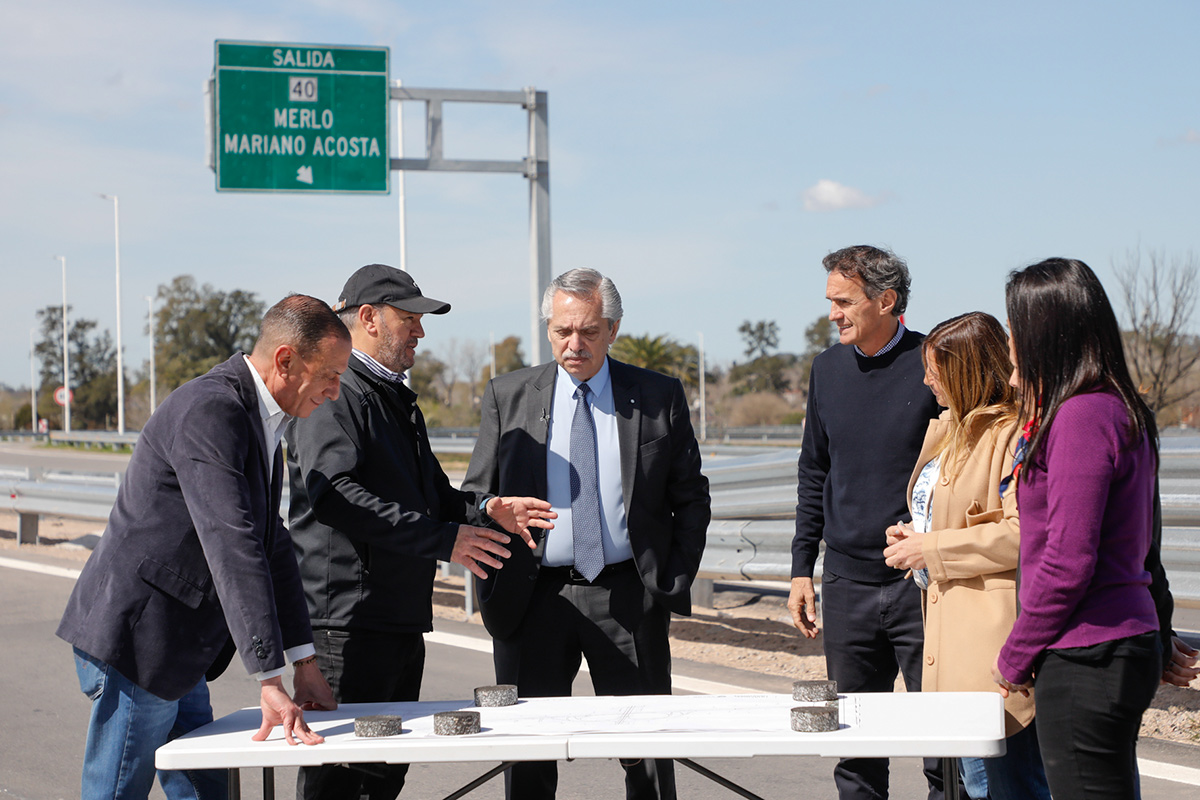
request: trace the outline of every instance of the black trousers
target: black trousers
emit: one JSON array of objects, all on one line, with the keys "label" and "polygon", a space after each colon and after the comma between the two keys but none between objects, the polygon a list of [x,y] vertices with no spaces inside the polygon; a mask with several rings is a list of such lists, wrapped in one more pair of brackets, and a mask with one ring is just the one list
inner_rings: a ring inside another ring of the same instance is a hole
[{"label": "black trousers", "polygon": [[[898,674],[902,674],[908,692],[920,691],[924,637],[920,591],[912,580],[899,580],[882,584],[860,583],[826,572],[822,579],[823,636],[828,676],[836,681],[839,692],[891,692]],[[833,772],[841,800],[875,800],[888,797],[889,760],[880,758],[841,759]],[[930,787],[929,798],[939,800],[944,795],[940,759],[924,759],[924,771]]]},{"label": "black trousers", "polygon": [[[400,634],[354,629],[318,629],[313,630],[318,665],[329,684],[335,699],[343,703],[418,701],[425,657],[424,639],[421,633]],[[395,800],[403,787],[408,765],[369,764],[354,768],[332,765],[300,768],[297,781],[297,800],[343,800],[367,795],[373,800]]]},{"label": "black trousers", "polygon": [[1050,789],[1055,800],[1139,797],[1136,761],[1136,741],[1143,714],[1155,695],[1161,674],[1161,656],[1156,631],[1138,636],[1088,647],[1046,651],[1036,673],[1037,719],[1040,749]]},{"label": "black trousers", "polygon": [[[652,601],[631,561],[625,569],[600,576],[594,585],[571,584],[562,569],[541,569],[526,615],[514,638],[493,642],[497,683],[517,685],[520,697],[569,696],[583,657],[587,659],[595,694],[602,697],[641,694],[671,694],[669,634],[670,612]],[[672,800],[676,797],[672,761],[645,759],[623,762],[627,799]],[[555,797],[557,785],[556,762],[524,762],[513,766],[506,776],[506,796],[514,800],[549,800]],[[597,796],[610,796],[598,788]]]}]

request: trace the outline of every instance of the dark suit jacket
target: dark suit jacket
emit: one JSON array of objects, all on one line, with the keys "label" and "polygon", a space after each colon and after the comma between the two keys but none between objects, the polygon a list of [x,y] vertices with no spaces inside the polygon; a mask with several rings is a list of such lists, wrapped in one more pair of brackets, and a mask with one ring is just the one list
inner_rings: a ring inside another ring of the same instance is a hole
[{"label": "dark suit jacket", "polygon": [[255,385],[241,353],[171,393],[142,431],[102,539],[84,567],[56,634],[85,652],[110,665],[139,686],[167,700],[177,699],[192,689],[215,664],[217,674],[227,663],[231,638],[250,674],[284,667],[284,649],[313,641],[291,541],[278,513],[282,480],[283,455],[276,449],[273,476],[268,475],[265,443]]},{"label": "dark suit jacket", "polygon": [[[624,502],[630,540],[642,582],[654,600],[677,614],[690,615],[690,586],[699,567],[710,517],[708,481],[700,472],[701,461],[682,386],[678,380],[608,358],[617,420]],[[499,376],[488,384],[482,404],[482,423],[463,489],[507,496],[547,497],[546,446],[557,364],[551,363]],[[529,601],[540,560],[540,546],[536,553],[523,546],[510,547],[513,556],[487,581],[476,581],[482,617],[492,637],[508,639],[519,625]]]}]

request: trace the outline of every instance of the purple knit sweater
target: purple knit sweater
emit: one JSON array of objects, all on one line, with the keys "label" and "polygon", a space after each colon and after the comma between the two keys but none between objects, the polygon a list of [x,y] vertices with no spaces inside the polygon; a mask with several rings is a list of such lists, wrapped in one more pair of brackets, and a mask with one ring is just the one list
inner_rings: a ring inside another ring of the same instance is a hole
[{"label": "purple knit sweater", "polygon": [[999,656],[999,669],[1006,679],[1018,685],[1031,679],[1036,658],[1044,649],[1088,646],[1158,629],[1155,607],[1148,589],[1150,577],[1144,566],[1151,539],[1152,509],[1155,463],[1151,445],[1148,439],[1132,450],[1123,450],[1127,427],[1127,415],[1119,397],[1106,391],[1076,395],[1063,403],[1044,439],[1040,469],[1029,468],[1028,483],[1023,473],[1017,490],[1020,519],[1020,615]]}]

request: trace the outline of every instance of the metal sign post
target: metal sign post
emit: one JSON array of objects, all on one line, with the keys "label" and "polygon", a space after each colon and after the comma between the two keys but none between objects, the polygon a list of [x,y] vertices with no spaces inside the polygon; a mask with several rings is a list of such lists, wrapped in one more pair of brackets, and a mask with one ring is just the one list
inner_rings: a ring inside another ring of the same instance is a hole
[{"label": "metal sign post", "polygon": [[[214,77],[208,83],[209,166],[215,170],[217,191],[388,193],[391,170],[516,173],[530,180],[530,358],[538,364],[552,357],[540,320],[541,295],[550,280],[548,95],[531,87],[520,91],[502,91],[410,88],[388,82],[389,50],[385,47],[360,47],[228,41],[215,41]],[[528,114],[528,154],[513,161],[444,159],[443,154],[443,104],[448,102],[513,104],[522,106]],[[388,158],[388,101],[425,103],[426,158],[403,158],[403,130],[398,131],[397,158]],[[400,266],[406,268],[406,231],[401,207]],[[403,206],[403,181],[399,183]]]},{"label": "metal sign post", "polygon": [[[546,92],[529,87],[521,91],[501,91],[411,88],[395,84],[391,90],[391,98],[400,102],[423,102],[425,107],[426,158],[397,158],[391,160],[391,170],[402,170],[499,173],[516,173],[524,175],[530,181],[530,246],[531,322],[529,347],[530,357],[534,364],[546,362],[551,358],[549,344],[540,322],[541,296],[551,278],[549,194],[548,100]],[[444,159],[442,134],[443,104],[447,102],[503,103],[519,105],[526,109],[528,117],[528,156],[518,161]]]}]

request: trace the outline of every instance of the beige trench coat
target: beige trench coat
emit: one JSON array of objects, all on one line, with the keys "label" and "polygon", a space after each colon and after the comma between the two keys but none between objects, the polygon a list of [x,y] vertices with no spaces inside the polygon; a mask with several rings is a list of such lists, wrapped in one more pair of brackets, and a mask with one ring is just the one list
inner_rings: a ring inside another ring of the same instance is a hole
[{"label": "beige trench coat", "polygon": [[[998,484],[1010,473],[1019,432],[1016,422],[986,431],[966,459],[955,466],[942,461],[942,473],[933,492],[930,532],[924,537],[922,551],[929,571],[930,587],[925,598],[925,636],[922,684],[924,691],[999,691],[990,674],[997,655],[1012,629],[1017,615],[1016,574],[1019,552],[1019,530],[1015,486],[1010,486],[1001,502]],[[908,486],[910,503],[913,485],[951,425],[948,410],[929,424],[921,453]],[[1034,699],[1014,694],[1005,701],[1006,735],[1012,735],[1027,726],[1034,716]]]}]

